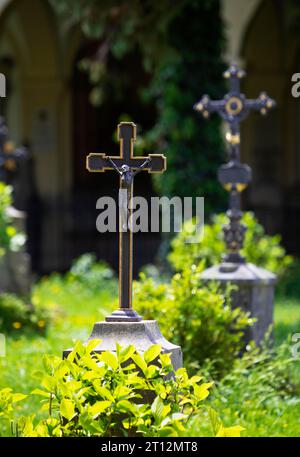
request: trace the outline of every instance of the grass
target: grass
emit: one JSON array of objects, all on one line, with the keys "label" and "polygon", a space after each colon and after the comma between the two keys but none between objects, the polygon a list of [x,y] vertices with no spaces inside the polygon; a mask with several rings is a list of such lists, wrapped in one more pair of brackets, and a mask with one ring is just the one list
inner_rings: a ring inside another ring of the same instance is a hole
[{"label": "grass", "polygon": [[300,299],[294,298],[288,298],[280,296],[276,299],[276,303],[274,315],[275,327],[274,331],[276,344],[283,342],[287,337],[295,333],[300,333]]},{"label": "grass", "polygon": [[[90,335],[94,321],[101,320],[116,305],[117,285],[112,280],[109,287],[96,285],[92,287],[71,278],[67,282],[58,275],[54,275],[49,279],[43,279],[33,289],[32,300],[35,305],[45,304],[54,310],[59,307],[60,311],[48,329],[46,335],[19,333],[15,331],[14,335],[7,337],[7,356],[0,359],[0,389],[9,386],[16,392],[29,393],[39,385],[34,373],[43,367],[43,354],[61,355],[63,350],[73,345],[76,340],[85,341]],[[245,393],[249,387],[249,396],[254,387],[247,384],[247,379],[242,380],[238,377],[232,381],[238,384],[224,396],[221,391],[212,397],[212,405],[218,409],[225,424],[232,425],[237,423],[246,427],[248,436],[300,436],[300,426],[299,422],[300,410],[299,396],[291,396],[287,399],[274,398],[271,405],[263,402],[259,396],[246,398]],[[294,333],[300,332],[300,300],[278,297],[276,301],[275,314],[275,345],[278,345]],[[22,403],[22,414],[32,414],[38,409],[40,398],[31,397]],[[191,435],[198,434],[202,426],[196,421],[187,433]],[[0,436],[9,434],[9,430],[1,428],[0,422]],[[300,374],[299,366],[296,371],[299,378]]]},{"label": "grass", "polygon": [[[45,336],[32,333],[19,333],[15,331],[13,335],[6,338],[6,357],[0,359],[0,389],[8,386],[17,392],[28,394],[39,385],[35,376],[35,372],[43,369],[43,354],[61,355],[63,350],[72,346],[76,340],[86,341],[92,330],[93,323],[102,319],[111,309],[118,291],[115,286],[108,288],[101,288],[96,294],[94,289],[75,281],[66,284],[59,275],[54,275],[49,279],[44,279],[33,288],[32,302],[37,306],[43,303],[54,310],[57,308],[61,310],[56,316],[55,320],[49,327]],[[22,403],[22,413],[33,414],[39,407],[40,398],[31,396]],[[1,422],[0,424],[0,437],[1,435]]]}]

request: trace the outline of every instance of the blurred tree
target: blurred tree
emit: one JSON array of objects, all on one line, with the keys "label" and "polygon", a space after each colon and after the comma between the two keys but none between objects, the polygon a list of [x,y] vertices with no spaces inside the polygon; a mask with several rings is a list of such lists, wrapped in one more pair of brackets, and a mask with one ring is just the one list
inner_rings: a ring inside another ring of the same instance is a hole
[{"label": "blurred tree", "polygon": [[216,179],[216,171],[221,162],[224,149],[220,131],[220,121],[215,117],[207,124],[192,109],[194,103],[205,93],[209,93],[211,97],[220,97],[224,90],[222,78],[223,65],[221,57],[223,43],[223,26],[220,15],[220,0],[161,0],[157,2],[146,0],[108,0],[104,2],[100,0],[50,0],[58,12],[70,26],[80,24],[85,35],[90,38],[99,40],[99,47],[94,57],[81,61],[81,66],[88,71],[94,86],[91,96],[91,102],[101,104],[107,92],[107,86],[115,84],[118,89],[120,85],[119,78],[108,71],[108,60],[110,55],[119,60],[133,52],[142,59],[143,67],[151,75],[149,87],[140,94],[141,99],[147,100],[154,97],[157,103],[157,122],[146,137],[146,147],[166,154],[168,158],[168,173],[155,178],[155,182],[160,193],[170,196],[204,196],[206,200],[206,213],[223,209],[224,193]]}]

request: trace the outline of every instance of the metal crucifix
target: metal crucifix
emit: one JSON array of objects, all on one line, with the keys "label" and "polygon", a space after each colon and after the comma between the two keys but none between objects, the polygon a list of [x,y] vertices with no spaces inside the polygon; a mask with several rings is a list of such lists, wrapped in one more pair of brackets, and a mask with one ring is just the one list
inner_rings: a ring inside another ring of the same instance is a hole
[{"label": "metal crucifix", "polygon": [[104,172],[108,170],[114,170],[120,175],[119,200],[119,309],[113,312],[110,316],[106,317],[106,321],[111,322],[136,322],[143,319],[132,309],[132,266],[133,244],[133,234],[131,228],[131,218],[132,214],[131,203],[133,195],[133,185],[134,177],[143,170],[149,173],[163,173],[166,168],[166,159],[164,155],[156,154],[151,154],[147,157],[134,157],[134,143],[136,139],[136,124],[129,122],[121,122],[118,126],[118,138],[120,142],[120,156],[108,156],[102,153],[92,153],[87,156],[87,169],[91,172]]},{"label": "metal crucifix", "polygon": [[229,224],[223,227],[225,241],[228,251],[224,258],[225,262],[242,263],[244,259],[239,252],[243,245],[246,228],[241,222],[242,213],[241,209],[240,198],[241,193],[248,185],[251,180],[251,169],[248,165],[240,163],[240,122],[244,120],[250,111],[258,111],[263,115],[267,114],[277,104],[263,91],[256,100],[248,100],[240,90],[240,80],[247,74],[236,65],[232,64],[224,73],[224,77],[229,80],[230,90],[221,100],[211,100],[208,95],[204,95],[199,102],[194,105],[194,109],[202,114],[205,119],[209,118],[210,114],[216,112],[228,124],[229,128],[226,134],[226,139],[229,145],[229,162],[219,168],[218,178],[220,182],[229,193],[230,197],[229,202],[229,209],[227,213],[230,221]]}]

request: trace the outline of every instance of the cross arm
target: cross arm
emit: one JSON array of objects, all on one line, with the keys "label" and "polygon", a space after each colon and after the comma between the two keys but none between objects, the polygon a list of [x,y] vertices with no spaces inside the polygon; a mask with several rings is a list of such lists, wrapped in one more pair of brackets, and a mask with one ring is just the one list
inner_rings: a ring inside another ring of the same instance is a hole
[{"label": "cross arm", "polygon": [[276,101],[271,98],[264,92],[262,92],[257,99],[251,100],[246,100],[245,104],[247,110],[253,110],[260,111],[260,113],[264,115],[266,114],[272,109],[276,106]]},{"label": "cross arm", "polygon": [[225,105],[225,100],[211,100],[209,96],[208,95],[204,95],[194,106],[195,110],[201,113],[204,118],[208,118],[211,113],[216,112],[221,113],[223,109],[224,111]]},{"label": "cross arm", "polygon": [[[114,169],[114,168],[110,162],[111,158],[102,153],[90,153],[86,158],[86,167],[88,171],[93,172],[105,172],[106,170],[110,170]],[[118,166],[117,163],[116,166]]]},{"label": "cross arm", "polygon": [[163,173],[166,169],[166,157],[161,154],[151,154],[147,157],[131,157],[129,160],[125,161],[123,157],[113,156],[107,156],[102,153],[90,153],[86,159],[86,167],[88,171],[93,172],[102,172],[119,168],[123,165],[126,164],[131,168],[136,170],[143,165],[143,169],[151,173]]}]

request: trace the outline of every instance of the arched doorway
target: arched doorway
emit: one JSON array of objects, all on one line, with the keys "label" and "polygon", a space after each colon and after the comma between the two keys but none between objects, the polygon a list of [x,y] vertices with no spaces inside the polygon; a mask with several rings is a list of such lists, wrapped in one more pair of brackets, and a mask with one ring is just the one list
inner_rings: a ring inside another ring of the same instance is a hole
[{"label": "arched doorway", "polygon": [[298,234],[300,227],[298,221],[300,214],[300,200],[296,205],[297,193],[294,189],[297,184],[296,170],[299,163],[299,142],[297,146],[298,130],[297,113],[299,109],[299,101],[294,99],[291,94],[291,77],[296,67],[296,56],[300,46],[299,37],[287,26],[288,2],[280,2],[272,0],[263,0],[252,17],[245,32],[241,50],[241,56],[248,74],[243,84],[243,91],[251,98],[257,97],[260,92],[265,91],[276,100],[278,107],[267,116],[252,115],[243,123],[242,134],[242,152],[243,160],[251,165],[253,172],[253,181],[246,195],[245,203],[248,208],[253,209],[269,233],[282,233],[283,241],[288,250],[296,254],[300,254],[300,246]]},{"label": "arched doorway", "polygon": [[[94,56],[100,43],[89,42],[84,44],[79,50],[74,60],[72,82],[73,156],[73,206],[72,210],[73,216],[72,230],[69,234],[72,241],[74,257],[83,252],[95,252],[99,258],[107,261],[117,270],[118,258],[118,238],[116,233],[109,233],[101,234],[97,232],[95,224],[98,213],[96,206],[97,199],[102,196],[111,196],[117,200],[118,190],[118,176],[113,172],[108,172],[101,174],[86,172],[86,155],[90,152],[102,152],[113,155],[118,154],[119,144],[116,140],[116,131],[117,125],[125,116],[136,123],[143,132],[147,132],[153,125],[155,121],[156,111],[153,104],[143,102],[139,93],[149,82],[150,76],[145,73],[138,55],[134,52],[119,62],[110,56],[108,60],[108,71],[111,76],[120,80],[118,91],[114,91],[112,86],[108,85],[105,89],[106,96],[100,106],[93,106],[90,100],[91,86],[88,75],[78,67],[83,58]],[[143,234],[138,232],[135,236],[134,275],[142,265],[152,262],[157,251],[160,239],[159,234],[151,233]],[[150,175],[144,173],[142,177],[138,176],[135,181],[135,194],[149,198],[154,194]]]}]

